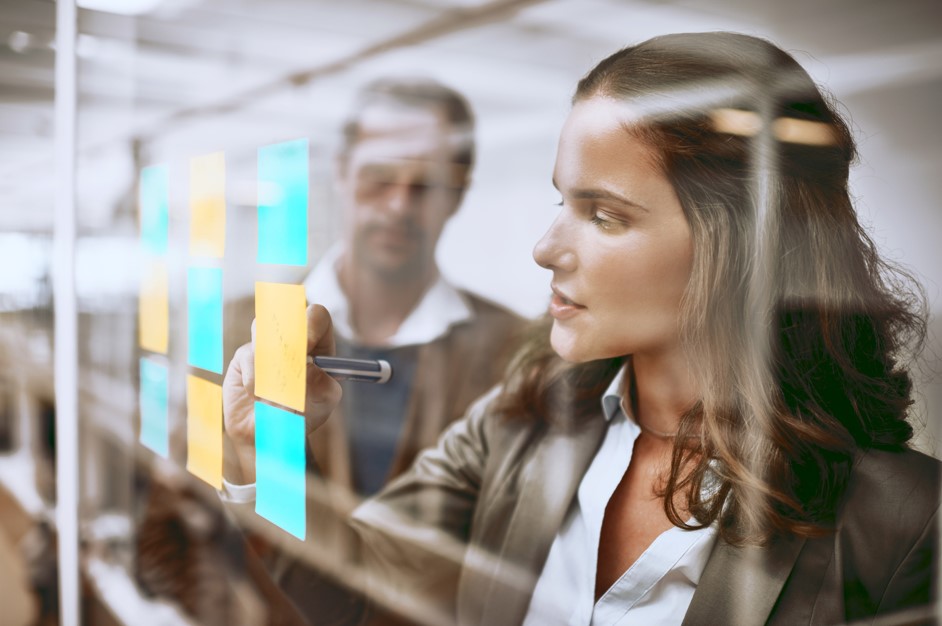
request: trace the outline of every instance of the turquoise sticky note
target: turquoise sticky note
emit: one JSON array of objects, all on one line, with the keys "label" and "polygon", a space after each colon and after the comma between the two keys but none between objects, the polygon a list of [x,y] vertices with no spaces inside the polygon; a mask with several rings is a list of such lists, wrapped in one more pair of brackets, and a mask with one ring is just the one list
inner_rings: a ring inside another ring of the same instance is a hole
[{"label": "turquoise sticky note", "polygon": [[306,138],[263,147],[258,150],[258,263],[306,266],[308,261],[309,142]]},{"label": "turquoise sticky note", "polygon": [[255,402],[256,467],[256,512],[299,539],[305,539],[306,519],[305,432],[303,416],[283,410],[261,402]]},{"label": "turquoise sticky note", "polygon": [[140,386],[139,395],[141,422],[141,427],[139,440],[142,444],[156,453],[166,458],[169,454],[168,405],[168,370],[166,366],[158,364],[147,358],[140,358]]},{"label": "turquoise sticky note", "polygon": [[188,363],[192,366],[216,373],[223,374],[223,317],[222,270],[218,268],[208,268],[190,267],[187,273],[188,341]]},{"label": "turquoise sticky note", "polygon": [[167,165],[154,165],[142,169],[139,182],[139,195],[138,199],[141,241],[143,246],[146,251],[156,255],[163,255],[167,253],[168,247],[168,229],[169,177]]}]

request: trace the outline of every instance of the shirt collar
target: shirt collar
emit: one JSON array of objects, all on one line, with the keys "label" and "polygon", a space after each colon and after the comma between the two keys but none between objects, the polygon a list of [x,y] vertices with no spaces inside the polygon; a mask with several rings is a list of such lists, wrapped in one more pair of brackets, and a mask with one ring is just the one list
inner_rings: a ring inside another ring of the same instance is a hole
[{"label": "shirt collar", "polygon": [[[610,422],[617,413],[620,407],[622,399],[621,393],[626,374],[627,362],[618,372],[602,395],[602,407],[606,420]],[[627,414],[625,418],[631,418]]]},{"label": "shirt collar", "polygon": [[[633,416],[625,412],[621,404],[622,398],[621,392],[624,380],[627,373],[628,363],[626,362],[613,379],[603,394],[602,399],[602,407],[606,420],[611,424],[621,409],[627,422],[635,428],[635,434],[640,433],[640,429],[635,421]],[[716,472],[719,463],[715,458],[709,461],[711,471],[707,472],[701,488],[702,498],[707,499],[719,490],[721,483]]]},{"label": "shirt collar", "polygon": [[[439,275],[435,282],[428,288],[418,304],[402,323],[396,333],[385,342],[385,347],[399,347],[411,345],[429,343],[445,335],[452,326],[472,319],[474,315],[468,299],[443,277]],[[337,244],[331,247],[304,282],[308,302],[316,302],[326,307],[331,313],[334,331],[343,339],[357,344],[358,338],[351,324],[349,302],[340,285],[337,274],[337,264],[343,252],[343,245]]]}]

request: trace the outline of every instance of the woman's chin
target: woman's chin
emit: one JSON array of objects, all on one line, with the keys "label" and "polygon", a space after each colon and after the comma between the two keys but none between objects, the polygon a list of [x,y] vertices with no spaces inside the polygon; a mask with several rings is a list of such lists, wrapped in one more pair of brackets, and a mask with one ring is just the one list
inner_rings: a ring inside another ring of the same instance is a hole
[{"label": "woman's chin", "polygon": [[566,362],[575,364],[593,360],[592,356],[588,354],[584,348],[573,334],[558,328],[558,325],[554,324],[550,337],[550,342],[553,349],[560,358]]},{"label": "woman's chin", "polygon": [[597,360],[616,358],[626,356],[632,352],[623,345],[613,345],[607,342],[603,346],[598,342],[593,343],[589,337],[572,332],[554,323],[550,335],[550,344],[554,351],[562,360],[573,364],[584,363]]}]

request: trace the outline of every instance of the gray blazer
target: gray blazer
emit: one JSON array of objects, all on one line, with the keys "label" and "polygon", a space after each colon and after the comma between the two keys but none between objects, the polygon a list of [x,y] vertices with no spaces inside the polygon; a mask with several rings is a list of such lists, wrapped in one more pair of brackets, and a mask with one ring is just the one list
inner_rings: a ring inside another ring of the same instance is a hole
[{"label": "gray blazer", "polygon": [[[379,495],[356,510],[352,522],[366,544],[380,597],[424,623],[493,626],[521,624],[548,552],[580,481],[604,437],[606,421],[601,417],[574,423],[549,424],[539,420],[506,420],[489,409],[497,389],[472,406],[467,417],[448,428],[435,447],[421,453],[413,467]],[[910,623],[932,616],[930,604],[934,598],[940,478],[940,462],[914,451],[894,452],[872,451],[859,454],[841,509],[836,532],[823,538],[784,540],[767,547],[736,547],[718,540],[686,614],[677,614],[678,625],[836,624],[880,614],[906,612]]]}]

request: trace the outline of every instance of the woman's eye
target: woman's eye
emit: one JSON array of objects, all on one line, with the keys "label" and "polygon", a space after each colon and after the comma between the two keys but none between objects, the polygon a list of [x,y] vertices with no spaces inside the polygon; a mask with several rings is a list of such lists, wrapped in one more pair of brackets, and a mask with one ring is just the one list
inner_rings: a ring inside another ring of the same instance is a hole
[{"label": "woman's eye", "polygon": [[622,224],[621,223],[611,219],[607,219],[599,213],[597,212],[592,214],[590,221],[593,224],[604,230],[611,230]]},{"label": "woman's eye", "polygon": [[603,229],[607,230],[614,226],[613,223],[601,218],[597,215],[593,215],[591,219],[591,223]]}]

